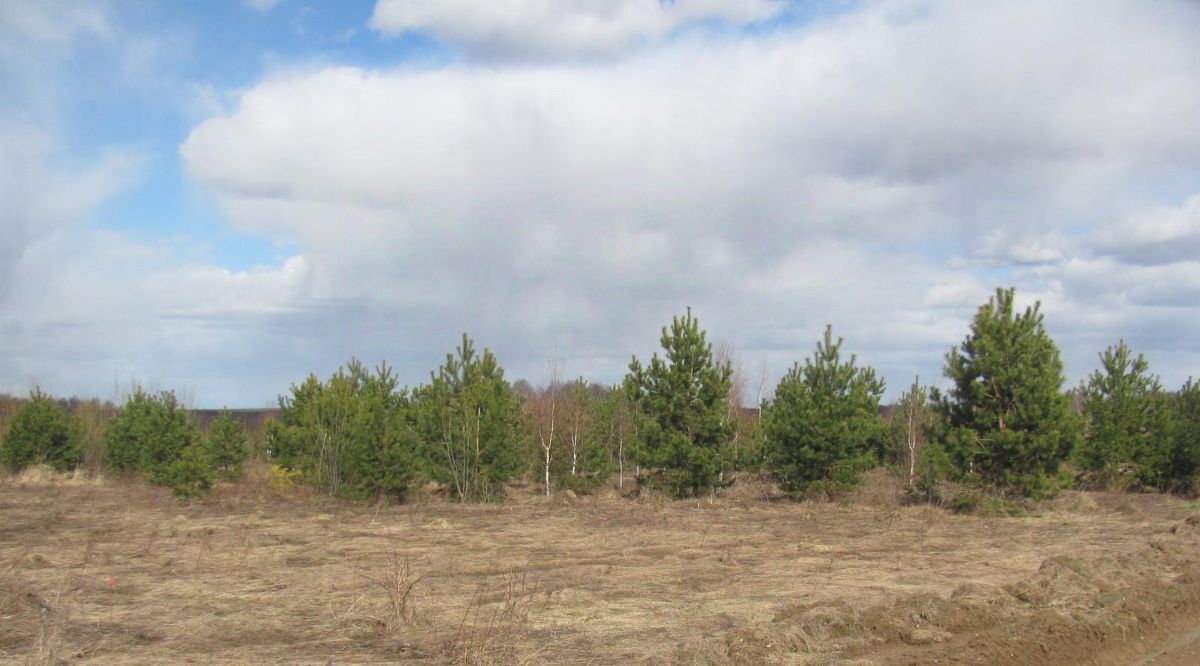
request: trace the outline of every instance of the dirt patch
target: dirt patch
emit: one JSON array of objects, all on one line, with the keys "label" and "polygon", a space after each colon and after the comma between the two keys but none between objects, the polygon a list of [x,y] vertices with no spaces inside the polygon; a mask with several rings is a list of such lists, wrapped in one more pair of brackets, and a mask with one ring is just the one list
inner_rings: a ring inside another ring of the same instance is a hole
[{"label": "dirt patch", "polygon": [[672,502],[653,494],[634,499],[610,493],[547,500],[527,494],[502,505],[457,506],[428,497],[404,506],[353,506],[309,496],[299,498],[253,485],[221,486],[206,503],[180,506],[166,492],[137,484],[58,482],[52,478],[0,484],[0,661],[85,659],[100,663],[203,661],[597,663],[1031,663],[1066,663],[1099,653],[1136,657],[1171,630],[1182,612],[1196,607],[1199,582],[1200,516],[1168,497],[1077,494],[1020,518],[983,518],[891,502],[893,490],[881,484],[868,503],[751,501],[745,496]]}]

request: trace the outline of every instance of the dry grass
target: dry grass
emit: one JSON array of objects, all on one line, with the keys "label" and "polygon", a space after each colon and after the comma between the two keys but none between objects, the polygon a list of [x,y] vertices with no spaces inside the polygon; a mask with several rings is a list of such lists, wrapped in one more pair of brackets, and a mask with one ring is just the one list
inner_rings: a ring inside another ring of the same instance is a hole
[{"label": "dry grass", "polygon": [[167,492],[134,483],[72,481],[50,476],[36,480],[0,479],[0,661],[43,663],[80,658],[99,663],[235,662],[382,663],[410,660],[431,663],[834,663],[909,663],[944,650],[1002,658],[961,641],[997,626],[1023,631],[1025,621],[1114,622],[1130,598],[1154,599],[1153,583],[1183,590],[1196,565],[1200,528],[1185,521],[1189,504],[1161,496],[1071,493],[1021,518],[980,518],[896,502],[890,481],[878,479],[857,498],[838,503],[750,500],[773,493],[768,486],[749,489],[750,495],[673,502],[654,495],[625,500],[609,492],[569,499],[522,495],[503,505],[463,506],[442,503],[431,495],[409,506],[357,506],[272,489],[258,478],[218,488],[206,502],[180,506]]}]

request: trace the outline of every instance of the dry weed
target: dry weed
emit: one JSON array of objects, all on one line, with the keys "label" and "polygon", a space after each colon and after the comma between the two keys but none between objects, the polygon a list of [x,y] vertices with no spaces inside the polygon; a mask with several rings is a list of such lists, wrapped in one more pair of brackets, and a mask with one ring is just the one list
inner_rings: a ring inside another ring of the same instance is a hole
[{"label": "dry weed", "polygon": [[530,631],[529,620],[535,590],[527,585],[527,578],[524,572],[511,571],[504,576],[498,591],[488,591],[487,587],[481,585],[471,599],[454,634],[443,646],[442,654],[456,663],[475,665],[510,663],[517,661],[516,641]]},{"label": "dry weed", "polygon": [[377,588],[383,591],[387,599],[386,612],[382,624],[386,632],[393,634],[402,628],[414,624],[417,620],[417,611],[413,596],[413,589],[425,576],[413,576],[409,560],[400,557],[394,549],[388,548],[386,552],[384,569],[379,575],[360,574]]}]

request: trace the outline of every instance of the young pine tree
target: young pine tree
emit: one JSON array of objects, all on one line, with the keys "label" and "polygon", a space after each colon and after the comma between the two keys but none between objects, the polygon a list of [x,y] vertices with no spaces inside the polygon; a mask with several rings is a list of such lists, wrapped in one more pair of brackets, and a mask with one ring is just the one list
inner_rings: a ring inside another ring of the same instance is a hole
[{"label": "young pine tree", "polygon": [[345,367],[341,367],[324,383],[311,374],[304,382],[292,386],[290,395],[280,397],[281,418],[268,424],[267,440],[273,460],[280,466],[301,471],[310,482],[332,495],[365,498],[383,495],[402,496],[420,471],[419,443],[411,423],[407,392],[398,388],[398,380],[386,364],[381,364],[373,374],[358,360],[352,359]]},{"label": "young pine tree", "polygon": [[190,415],[178,402],[173,392],[165,392],[155,395],[144,392],[139,387],[115,413],[104,434],[107,462],[115,470],[139,473],[156,483],[166,483],[170,466],[180,459],[186,449],[196,444],[200,438],[199,431]]},{"label": "young pine tree", "polygon": [[676,496],[695,495],[710,491],[719,485],[721,470],[729,467],[722,458],[734,427],[727,418],[725,401],[730,391],[732,370],[728,363],[715,363],[712,349],[689,307],[685,317],[675,317],[670,328],[663,327],[660,341],[665,353],[665,359],[654,354],[648,366],[643,366],[636,357],[632,359],[624,387],[641,417],[639,463],[653,471],[651,480]]},{"label": "young pine tree", "polygon": [[504,483],[522,473],[527,463],[521,436],[521,416],[519,398],[504,378],[503,371],[492,353],[485,349],[482,355],[477,355],[472,342],[465,333],[456,354],[447,354],[446,364],[432,374],[430,383],[414,390],[412,402],[412,422],[425,445],[425,459],[434,478],[449,484],[459,501],[492,499],[502,494]]},{"label": "young pine tree", "polygon": [[993,297],[978,309],[969,335],[946,355],[945,375],[954,383],[946,396],[934,391],[940,419],[936,441],[963,477],[1012,488],[1036,496],[1049,489],[1049,478],[1057,473],[1060,463],[1071,453],[1079,437],[1079,422],[1071,408],[1069,395],[1061,390],[1065,380],[1058,349],[1044,328],[1039,303],[1018,314],[1014,308],[1015,289],[998,289]]},{"label": "young pine tree", "polygon": [[1138,483],[1150,486],[1161,486],[1166,482],[1171,462],[1171,422],[1170,403],[1163,397],[1159,379],[1149,372],[1149,362],[1139,353],[1135,358],[1123,339],[1114,347],[1110,347],[1100,354],[1101,368],[1093,372],[1080,389],[1084,400],[1085,436],[1077,451],[1077,461],[1083,469],[1103,475],[1107,481],[1121,484]]},{"label": "young pine tree", "polygon": [[59,471],[71,470],[81,461],[82,449],[81,429],[74,417],[68,414],[49,396],[35,389],[26,403],[16,414],[0,445],[0,461],[12,472],[19,472],[27,466],[38,463],[45,463]]},{"label": "young pine tree", "polygon": [[248,456],[244,426],[232,418],[228,411],[223,411],[209,426],[204,440],[206,457],[214,470],[219,470],[225,477],[232,478],[238,476]]},{"label": "young pine tree", "polygon": [[1200,434],[1200,382],[1189,378],[1172,400],[1173,426],[1173,438],[1171,450],[1171,461],[1168,476],[1174,486],[1184,491],[1193,491],[1200,490]]},{"label": "young pine tree", "polygon": [[836,490],[850,488],[857,483],[859,473],[872,465],[887,439],[887,426],[877,411],[886,384],[868,367],[857,367],[855,356],[843,361],[840,355],[842,339],[833,340],[831,327],[827,327],[815,353],[802,367],[798,362],[780,381],[773,400],[764,406],[763,421],[767,451],[767,465],[788,492],[797,495],[818,489]]}]

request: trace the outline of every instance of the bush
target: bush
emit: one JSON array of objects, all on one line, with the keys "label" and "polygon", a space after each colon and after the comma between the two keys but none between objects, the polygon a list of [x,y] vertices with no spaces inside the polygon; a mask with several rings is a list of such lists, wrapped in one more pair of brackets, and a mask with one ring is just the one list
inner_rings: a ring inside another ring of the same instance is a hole
[{"label": "bush", "polygon": [[80,462],[83,451],[81,429],[77,421],[69,415],[50,397],[35,389],[29,399],[16,415],[0,444],[0,461],[14,474],[33,464],[44,463],[59,471],[71,470]]}]

